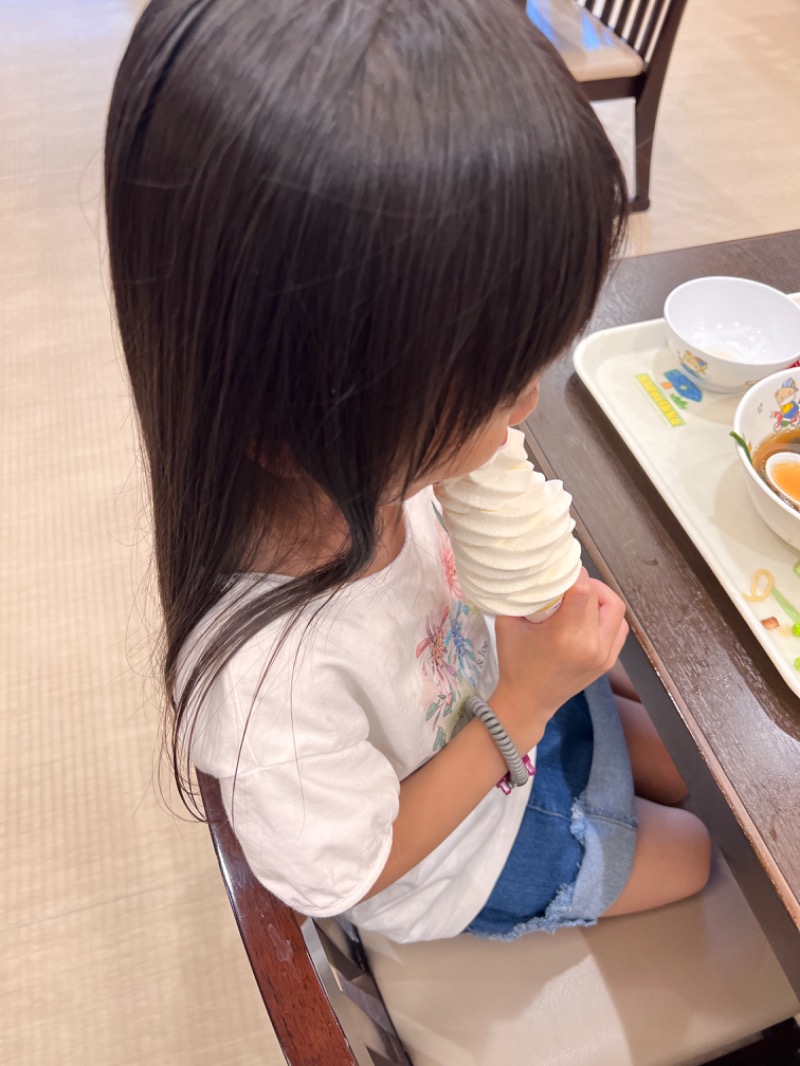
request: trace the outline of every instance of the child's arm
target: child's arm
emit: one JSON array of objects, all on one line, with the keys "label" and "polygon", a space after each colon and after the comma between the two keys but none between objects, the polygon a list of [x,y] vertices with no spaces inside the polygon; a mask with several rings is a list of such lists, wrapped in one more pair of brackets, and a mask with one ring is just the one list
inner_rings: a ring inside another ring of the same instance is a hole
[{"label": "child's arm", "polygon": [[[521,752],[527,752],[540,741],[548,720],[562,704],[612,667],[628,632],[622,601],[602,583],[590,580],[584,570],[576,585],[565,596],[560,610],[544,624],[532,625],[523,619],[497,618],[496,630],[501,681],[488,702]],[[453,738],[444,749],[401,783],[399,813],[393,824],[392,848],[380,876],[363,899],[368,899],[396,881],[426,857],[454,831],[505,773],[507,766],[483,724],[475,719]]]}]

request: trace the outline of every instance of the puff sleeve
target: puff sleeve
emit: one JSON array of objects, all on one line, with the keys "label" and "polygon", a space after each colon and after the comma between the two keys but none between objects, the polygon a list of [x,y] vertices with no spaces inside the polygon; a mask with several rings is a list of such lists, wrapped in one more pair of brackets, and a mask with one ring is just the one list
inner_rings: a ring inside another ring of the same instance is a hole
[{"label": "puff sleeve", "polygon": [[281,900],[302,913],[319,918],[339,913],[355,905],[376,881],[387,860],[392,842],[392,826],[399,810],[399,778],[389,760],[369,741],[369,721],[364,709],[365,694],[347,666],[320,656],[307,657],[297,665],[290,653],[270,667],[265,682],[259,686],[264,656],[254,655],[249,663],[241,657],[228,666],[210,694],[192,737],[190,754],[195,766],[219,778],[224,805],[239,843],[256,877]]}]

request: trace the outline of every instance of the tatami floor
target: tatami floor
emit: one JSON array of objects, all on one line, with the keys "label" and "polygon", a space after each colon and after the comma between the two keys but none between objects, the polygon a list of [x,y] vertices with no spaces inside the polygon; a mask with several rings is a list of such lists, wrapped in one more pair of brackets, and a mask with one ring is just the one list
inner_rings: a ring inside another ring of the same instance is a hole
[{"label": "tatami floor", "polygon": [[[101,138],[110,83],[139,4],[122,0],[0,0],[0,357],[2,369],[2,464],[0,774],[3,780],[0,1017],[0,1063],[16,1066],[190,1066],[267,1066],[281,1061],[229,912],[205,827],[177,821],[164,811],[154,787],[156,712],[147,663],[147,526],[138,482],[132,418],[108,301],[101,238]],[[651,212],[634,220],[629,251],[652,251],[800,227],[800,8],[795,0],[690,0],[666,86],[656,143]],[[601,110],[624,154],[630,146],[627,107],[613,104]]]}]

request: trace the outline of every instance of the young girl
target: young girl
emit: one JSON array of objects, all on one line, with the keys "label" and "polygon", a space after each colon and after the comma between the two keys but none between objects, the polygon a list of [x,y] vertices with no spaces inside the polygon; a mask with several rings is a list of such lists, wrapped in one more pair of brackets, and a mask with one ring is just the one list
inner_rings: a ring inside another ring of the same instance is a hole
[{"label": "young girl", "polygon": [[[164,669],[174,770],[185,801],[193,798],[188,762],[219,778],[228,814],[253,871],[275,895],[306,915],[341,914],[400,941],[448,937],[464,930],[502,938],[656,906],[699,890],[708,876],[708,838],[692,814],[667,806],[683,797],[683,785],[641,708],[631,698],[616,707],[606,677],[628,632],[620,599],[584,572],[550,621],[497,618],[495,650],[487,620],[461,594],[447,537],[433,512],[431,484],[482,465],[536,405],[540,375],[587,321],[622,229],[626,194],[619,164],[600,126],[555,53],[510,0],[151,0],[129,43],[114,89],[107,134],[106,185],[111,270],[118,318],[146,452],[165,633]],[[477,692],[520,753],[537,751],[536,778],[506,795],[495,786],[508,767],[482,719],[465,720],[464,702]]]}]

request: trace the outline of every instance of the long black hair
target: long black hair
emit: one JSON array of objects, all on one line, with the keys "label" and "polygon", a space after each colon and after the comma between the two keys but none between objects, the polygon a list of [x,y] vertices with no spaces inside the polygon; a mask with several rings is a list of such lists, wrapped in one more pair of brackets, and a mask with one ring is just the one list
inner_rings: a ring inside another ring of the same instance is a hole
[{"label": "long black hair", "polygon": [[[178,741],[183,719],[234,651],[260,628],[278,618],[294,619],[309,601],[331,594],[366,568],[375,553],[379,511],[389,484],[411,484],[464,441],[564,348],[586,322],[623,229],[627,193],[620,165],[597,119],[555,52],[511,0],[152,0],[136,27],[116,79],[106,133],[105,185],[111,271],[118,321],[141,427],[152,503],[156,565],[164,620],[162,669],[169,703],[167,734],[181,797],[193,799],[188,766]],[[177,663],[188,636],[265,544],[278,571],[287,546],[269,536],[290,503],[272,457],[288,457],[298,474],[331,501],[347,524],[347,544],[334,560],[230,608],[181,691],[176,690]]]}]

